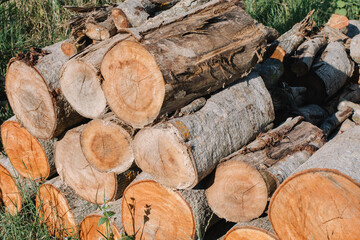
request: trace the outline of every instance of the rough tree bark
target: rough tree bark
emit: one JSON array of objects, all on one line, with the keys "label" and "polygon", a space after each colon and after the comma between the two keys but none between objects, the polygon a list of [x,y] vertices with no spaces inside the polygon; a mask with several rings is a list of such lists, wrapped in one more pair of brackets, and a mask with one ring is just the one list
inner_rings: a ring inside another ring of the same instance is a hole
[{"label": "rough tree bark", "polygon": [[130,182],[133,171],[129,171],[118,175],[114,173],[104,173],[100,172],[91,166],[86,159],[82,151],[80,141],[80,136],[84,126],[83,125],[76,128],[69,130],[61,140],[56,143],[55,148],[55,160],[56,168],[62,180],[73,189],[81,197],[89,202],[102,204],[106,199],[112,200],[120,198],[126,186]]},{"label": "rough tree bark", "polygon": [[81,144],[82,150],[87,160],[93,167],[102,172],[109,172],[122,173],[129,169],[133,165],[134,159],[132,146],[133,136],[135,135],[135,131],[129,126],[125,124],[115,117],[113,113],[107,113],[103,119],[96,119],[86,124],[81,134]]},{"label": "rough tree bark", "polygon": [[96,205],[82,199],[76,194],[74,190],[61,181],[60,177],[57,177],[44,183],[39,189],[36,198],[36,207],[39,209],[38,216],[44,223],[51,235],[62,238],[71,236],[75,238],[78,233],[78,225],[83,218],[97,208]]},{"label": "rough tree bark", "polygon": [[239,151],[222,160],[216,169],[214,183],[207,189],[206,193],[209,205],[214,212],[218,216],[232,222],[246,222],[259,217],[264,211],[267,205],[268,200],[278,185],[286,179],[294,170],[308,159],[315,150],[323,144],[322,133],[320,129],[309,123],[305,122],[301,122],[301,116],[293,119],[289,119],[277,128],[262,136]]},{"label": "rough tree bark", "polygon": [[220,160],[245,145],[259,133],[266,130],[274,119],[274,111],[270,96],[261,78],[255,72],[237,83],[212,96],[199,111],[191,115],[173,119],[150,128],[144,128],[136,135],[133,144],[136,164],[144,171],[152,175],[162,184],[179,189],[190,188],[194,186],[214,169]]},{"label": "rough tree bark", "polygon": [[57,174],[53,155],[56,139],[46,140],[38,140],[30,133],[17,121],[15,115],[1,125],[1,137],[4,148],[12,164],[21,177],[32,179],[34,181],[39,182],[49,178],[53,177]]},{"label": "rough tree bark", "polygon": [[359,34],[352,38],[352,40],[350,46],[350,55],[353,60],[358,64],[360,64],[360,34]]},{"label": "rough tree bark", "polygon": [[281,239],[349,239],[353,240],[357,239],[360,234],[360,183],[359,185],[360,177],[358,169],[360,169],[360,162],[358,161],[360,152],[358,146],[360,142],[359,136],[360,132],[360,126],[358,126],[337,136],[327,143],[306,162],[294,171],[296,174],[285,181],[275,193],[271,200],[269,212],[269,217],[275,232]]},{"label": "rough tree bark", "polygon": [[210,225],[218,219],[213,215],[206,201],[205,190],[201,189],[196,189],[177,191],[172,190],[159,184],[148,174],[142,172],[124,192],[121,209],[121,214],[124,229],[130,236],[137,232],[135,239],[161,239],[178,240],[182,239],[186,240],[191,239],[195,239],[199,236],[203,236],[207,225]]},{"label": "rough tree bark", "polygon": [[59,135],[67,129],[81,122],[83,119],[69,104],[61,92],[59,84],[59,72],[61,67],[69,58],[62,53],[60,46],[61,42],[45,48],[41,50],[33,49],[27,54],[10,60],[8,67],[5,84],[7,97],[12,108],[17,118],[34,137],[42,139],[50,139]]},{"label": "rough tree bark", "polygon": [[254,20],[234,1],[222,1],[214,0],[191,11],[182,16],[178,16],[164,23],[129,30],[139,42],[123,41],[114,46],[104,57],[101,66],[101,72],[104,78],[103,87],[106,98],[110,107],[119,118],[135,128],[144,126],[151,123],[159,117],[175,111],[197,98],[215,91],[233,82],[248,73],[255,65],[262,54],[266,41],[264,34],[255,24]]}]

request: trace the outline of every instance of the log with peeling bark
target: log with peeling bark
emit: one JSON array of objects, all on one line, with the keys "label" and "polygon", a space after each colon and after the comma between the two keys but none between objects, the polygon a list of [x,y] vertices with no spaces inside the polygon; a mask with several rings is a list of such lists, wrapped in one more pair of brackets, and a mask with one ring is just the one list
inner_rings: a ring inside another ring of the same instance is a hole
[{"label": "log with peeling bark", "polygon": [[320,49],[324,47],[326,43],[326,39],[323,37],[315,37],[317,38],[310,39],[306,41],[299,46],[297,50],[296,59],[295,63],[292,64],[291,69],[295,74],[299,77],[306,75],[309,71],[316,56]]},{"label": "log with peeling bark", "polygon": [[334,130],[342,123],[347,119],[353,114],[353,109],[349,107],[346,107],[333,114],[325,120],[322,124],[320,128],[322,129],[325,137],[328,138],[332,132]]},{"label": "log with peeling bark", "polygon": [[232,222],[246,222],[259,217],[264,211],[267,205],[268,200],[274,191],[282,181],[288,177],[294,170],[308,159],[317,148],[323,145],[322,131],[310,123],[302,121],[302,117],[297,117],[292,119],[290,118],[283,124],[258,139],[239,151],[222,160],[216,169],[214,183],[207,189],[206,193],[209,205],[214,212],[218,216]]},{"label": "log with peeling bark", "polygon": [[93,167],[102,172],[109,172],[122,173],[129,169],[134,164],[134,159],[132,145],[133,137],[135,134],[134,130],[129,126],[125,124],[115,117],[113,113],[107,113],[103,119],[94,119],[85,126],[81,134],[81,145],[82,151],[87,160]]},{"label": "log with peeling bark", "polygon": [[157,239],[180,240],[196,239],[197,236],[203,236],[207,226],[215,223],[218,219],[214,217],[206,201],[205,190],[201,189],[195,189],[178,191],[172,190],[154,181],[150,175],[143,173],[136,178],[132,184],[128,186],[124,193],[122,200],[121,212],[123,227],[126,233],[130,235],[135,235],[135,239]]},{"label": "log with peeling bark", "polygon": [[214,0],[187,13],[183,16],[178,16],[166,22],[129,30],[138,41],[123,41],[114,46],[104,57],[101,66],[101,72],[104,78],[103,87],[106,99],[113,112],[122,120],[135,128],[140,128],[152,123],[161,116],[174,112],[197,98],[211,93],[235,81],[249,72],[259,60],[265,46],[266,40],[264,35],[255,24],[254,20],[240,7],[236,1],[226,1]]},{"label": "log with peeling bark", "polygon": [[105,198],[111,200],[120,198],[125,188],[133,178],[134,171],[130,170],[118,175],[114,173],[103,173],[97,170],[88,163],[81,149],[80,138],[84,125],[79,126],[79,127],[69,130],[61,140],[55,143],[55,165],[61,179],[75,191],[82,198],[90,202],[102,204]]},{"label": "log with peeling bark", "polygon": [[9,102],[17,118],[34,137],[47,140],[58,136],[66,130],[79,123],[84,120],[69,104],[60,90],[59,81],[59,73],[61,66],[69,59],[61,52],[60,42],[40,50],[34,48],[25,56],[20,54],[17,58],[10,60],[7,71],[5,84],[6,92]]},{"label": "log with peeling bark", "polygon": [[347,34],[348,32],[349,23],[349,19],[346,16],[338,14],[333,14],[330,18],[326,25],[334,29],[336,29],[343,33],[343,34]]},{"label": "log with peeling bark", "polygon": [[270,222],[268,218],[267,217],[263,217],[251,221],[251,222],[238,223],[234,227],[229,230],[222,240],[255,240],[253,239],[260,240],[276,240],[278,239],[273,233],[272,227]]},{"label": "log with peeling bark", "polygon": [[46,227],[51,235],[61,238],[70,237],[76,237],[78,233],[78,226],[83,218],[90,213],[94,211],[97,207],[96,205],[82,199],[76,194],[74,190],[61,181],[60,176],[50,180],[40,186],[36,198],[36,206],[38,210],[38,216],[41,221]]},{"label": "log with peeling bark", "polygon": [[[96,211],[85,217],[81,222],[79,226],[79,235],[81,240],[96,240],[100,239],[105,235],[106,237],[106,232],[105,223],[99,226],[99,222],[100,218],[104,216],[100,210],[96,210]],[[121,233],[123,229],[121,218],[121,209],[122,199],[115,200],[117,201],[107,203],[106,206],[111,208],[107,210],[115,213],[110,219],[111,229],[114,239],[121,239]]]},{"label": "log with peeling bark", "polygon": [[284,73],[284,69],[283,62],[285,57],[286,61],[290,56],[302,42],[307,34],[312,30],[315,25],[315,22],[310,20],[312,15],[314,11],[311,11],[302,21],[296,24],[288,31],[280,36],[277,40],[273,42],[270,49],[282,49],[284,52],[284,57],[283,59],[273,58],[271,57],[267,59],[262,63],[257,66],[257,70],[264,79],[265,83],[268,88],[273,88],[278,84],[279,80]]},{"label": "log with peeling bark", "polygon": [[297,173],[285,181],[275,193],[271,200],[269,212],[269,217],[275,233],[282,239],[357,239],[360,234],[360,177],[359,173],[360,165],[359,159],[360,153],[359,148],[360,140],[359,136],[360,132],[360,126],[357,126],[337,136],[327,143],[320,149],[306,162],[294,171]]},{"label": "log with peeling bark", "polygon": [[150,127],[142,129],[135,137],[133,144],[136,164],[144,171],[152,175],[162,184],[179,189],[192,188],[202,179],[206,177],[216,166],[220,160],[243,146],[256,137],[261,132],[269,128],[274,118],[274,112],[270,96],[261,78],[256,73],[252,73],[235,84],[214,95],[208,99],[204,107],[197,112],[187,116],[172,119],[166,122]]},{"label": "log with peeling bark", "polygon": [[5,210],[12,215],[15,215],[22,210],[22,198],[21,191],[18,187],[18,184],[23,185],[22,182],[23,181],[11,164],[10,160],[4,156],[0,156],[0,206],[5,206]]},{"label": "log with peeling bark", "polygon": [[21,177],[32,179],[34,181],[39,182],[53,177],[57,174],[53,157],[54,147],[56,139],[46,140],[38,140],[30,133],[17,121],[15,115],[1,125],[1,137],[4,148],[12,164]]},{"label": "log with peeling bark", "polygon": [[360,64],[360,34],[359,34],[352,38],[352,40],[350,46],[350,55],[353,60],[358,64]]},{"label": "log with peeling bark", "polygon": [[348,37],[352,38],[357,35],[360,34],[360,20],[349,20],[349,25],[348,30],[349,28],[347,35]]}]

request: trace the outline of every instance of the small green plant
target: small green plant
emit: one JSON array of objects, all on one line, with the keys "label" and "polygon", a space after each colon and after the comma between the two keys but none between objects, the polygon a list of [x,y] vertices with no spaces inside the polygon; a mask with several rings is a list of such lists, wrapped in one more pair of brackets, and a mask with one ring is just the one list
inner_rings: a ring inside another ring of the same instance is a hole
[{"label": "small green plant", "polygon": [[357,0],[349,0],[345,1],[339,0],[340,1],[336,1],[336,6],[335,13],[347,16],[351,19],[352,18],[359,18],[360,16],[360,2]]},{"label": "small green plant", "polygon": [[98,225],[99,226],[103,224],[105,224],[105,227],[106,231],[105,235],[99,231],[98,232],[107,240],[115,240],[114,237],[114,235],[111,228],[110,222],[110,218],[115,215],[115,212],[111,211],[110,210],[110,206],[108,205],[107,204],[109,200],[110,199],[104,198],[104,203],[101,205],[97,204],[97,208],[100,210],[103,215],[104,216],[100,218]]}]

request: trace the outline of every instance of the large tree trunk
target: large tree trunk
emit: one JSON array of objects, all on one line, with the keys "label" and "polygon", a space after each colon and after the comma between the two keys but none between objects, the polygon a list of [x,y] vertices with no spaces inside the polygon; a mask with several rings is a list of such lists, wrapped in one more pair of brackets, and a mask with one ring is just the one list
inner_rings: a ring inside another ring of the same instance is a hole
[{"label": "large tree trunk", "polygon": [[10,162],[9,159],[3,156],[0,156],[0,207],[1,205],[5,206],[5,210],[12,215],[15,215],[22,210],[22,197],[21,192],[17,184],[19,183],[22,187],[27,184],[21,184],[22,180],[13,167]]},{"label": "large tree trunk", "polygon": [[97,170],[88,163],[82,151],[80,141],[80,136],[84,126],[83,125],[76,128],[69,130],[62,139],[56,143],[55,150],[55,162],[57,171],[64,182],[72,188],[79,196],[88,201],[94,203],[96,202],[100,204],[104,203],[104,198],[111,200],[120,198],[127,184],[130,183],[128,176],[128,171],[118,175],[114,173],[103,173]]},{"label": "large tree trunk", "polygon": [[249,221],[258,217],[263,213],[267,205],[268,199],[280,183],[285,179],[299,166],[309,158],[314,151],[323,144],[322,131],[318,128],[307,122],[301,122],[301,118],[299,117],[293,119],[289,119],[282,125],[266,134],[239,151],[231,155],[217,166],[215,176],[214,182],[210,188],[206,191],[208,201],[211,208],[218,216],[232,222],[244,222]]},{"label": "large tree trunk", "polygon": [[275,232],[282,239],[345,239],[354,240],[359,238],[360,234],[360,177],[359,173],[360,165],[360,153],[359,148],[360,140],[359,136],[360,132],[360,127],[358,126],[337,136],[327,143],[306,162],[294,171],[297,173],[285,181],[275,193],[270,203],[269,216]]},{"label": "large tree trunk", "polygon": [[11,60],[8,67],[5,84],[7,96],[11,106],[18,119],[33,136],[42,139],[50,139],[59,135],[67,129],[77,124],[83,120],[69,104],[60,90],[59,81],[59,73],[61,66],[69,59],[61,51],[60,42],[40,50],[34,49],[24,56],[20,56]]},{"label": "large tree trunk", "polygon": [[[99,222],[100,218],[104,216],[100,210],[96,210],[96,211],[85,217],[81,222],[79,226],[79,232],[81,240],[96,240],[100,239],[105,235],[106,237],[106,232],[105,223],[99,226]],[[117,201],[107,203],[106,206],[108,206],[111,208],[107,210],[115,213],[115,215],[111,217],[110,221],[111,227],[111,231],[113,235],[115,240],[121,239],[121,232],[123,232],[123,228],[121,216],[121,209],[122,199],[115,200]]]},{"label": "large tree trunk", "polygon": [[272,227],[268,217],[263,217],[251,221],[251,222],[238,223],[234,227],[230,229],[222,240],[240,240],[238,239],[245,240],[276,240],[278,239],[273,233]]},{"label": "large tree trunk", "polygon": [[104,172],[109,172],[122,173],[129,169],[133,165],[134,159],[132,145],[133,137],[135,133],[133,129],[116,118],[113,113],[109,113],[102,119],[95,119],[88,123],[84,128],[81,135],[81,144],[82,150],[88,162],[99,171]]},{"label": "large tree trunk", "polygon": [[56,139],[46,140],[38,140],[30,133],[17,121],[15,115],[1,125],[1,137],[4,148],[12,164],[21,177],[32,179],[34,181],[39,182],[52,177],[57,174],[53,157],[54,147]]},{"label": "large tree trunk", "polygon": [[136,164],[144,171],[154,176],[156,180],[165,185],[181,189],[190,188],[194,186],[214,169],[219,161],[233,152],[239,149],[253,139],[261,132],[267,129],[274,119],[274,112],[270,96],[261,78],[257,74],[253,73],[239,82],[214,95],[208,99],[204,107],[194,114],[170,120],[150,128],[146,128],[140,131],[135,137],[133,146]]},{"label": "large tree trunk", "polygon": [[46,182],[39,189],[36,198],[36,205],[38,210],[39,208],[38,216],[41,222],[44,223],[51,235],[61,238],[72,236],[72,237],[76,237],[78,233],[78,225],[83,218],[97,208],[96,205],[82,199],[68,186],[61,181],[60,176]]},{"label": "large tree trunk", "polygon": [[104,57],[101,66],[101,72],[104,78],[103,87],[106,98],[111,109],[120,119],[136,128],[140,128],[151,123],[159,117],[166,114],[171,113],[199,97],[213,92],[235,81],[249,72],[259,60],[264,48],[266,41],[264,34],[255,24],[254,20],[234,1],[221,1],[215,0],[197,8],[183,16],[179,16],[167,22],[130,30],[139,42],[123,41],[114,46]]},{"label": "large tree trunk", "polygon": [[150,175],[142,172],[125,191],[122,202],[121,213],[124,230],[131,236],[136,232],[135,239],[159,239],[178,240],[182,239],[186,240],[191,239],[195,239],[199,236],[203,236],[207,225],[213,223],[217,220],[212,218],[213,214],[207,204],[205,190],[199,189],[195,189],[179,191],[175,191],[161,185],[152,179]]}]

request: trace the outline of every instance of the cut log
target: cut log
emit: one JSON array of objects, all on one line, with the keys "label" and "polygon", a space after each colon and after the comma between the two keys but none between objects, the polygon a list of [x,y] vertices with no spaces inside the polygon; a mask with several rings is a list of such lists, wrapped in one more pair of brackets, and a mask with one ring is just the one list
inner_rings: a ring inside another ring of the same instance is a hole
[{"label": "cut log", "polygon": [[194,114],[170,120],[150,128],[145,128],[136,135],[133,144],[136,164],[144,171],[152,175],[159,183],[179,189],[190,188],[194,186],[211,172],[222,158],[239,149],[253,139],[261,132],[266,130],[274,119],[274,112],[270,96],[261,78],[256,73],[252,74],[208,99],[204,107]]},{"label": "cut log", "polygon": [[338,14],[333,14],[330,18],[327,24],[327,26],[331,27],[332,28],[336,29],[342,32],[343,34],[347,34],[349,25],[349,20],[346,16]]},{"label": "cut log", "polygon": [[339,135],[350,129],[351,129],[356,126],[356,123],[350,120],[351,119],[346,119],[341,125],[341,126],[337,134],[338,135]]},{"label": "cut log", "polygon": [[332,132],[334,130],[343,122],[350,117],[353,113],[353,109],[349,107],[343,108],[345,109],[340,110],[334,114],[333,114],[323,122],[320,128],[322,129],[325,137],[328,138],[329,136]]},{"label": "cut log", "polygon": [[305,120],[315,125],[319,126],[328,116],[328,112],[324,109],[318,105],[314,104],[310,104],[296,109],[295,112],[297,114],[304,117]]},{"label": "cut log", "polygon": [[133,137],[135,133],[133,129],[116,118],[113,113],[109,113],[102,119],[95,119],[88,123],[84,128],[81,134],[81,144],[82,150],[88,162],[95,168],[101,172],[109,172],[122,173],[129,169],[133,164],[134,160],[132,146]]},{"label": "cut log", "polygon": [[5,206],[5,210],[12,215],[15,215],[22,210],[22,202],[21,193],[18,187],[18,185],[21,181],[19,176],[11,164],[8,158],[4,157],[5,156],[0,156],[0,207],[1,205]]},{"label": "cut log", "polygon": [[84,35],[81,36],[75,39],[74,37],[70,37],[69,39],[64,41],[61,45],[61,49],[64,54],[69,58],[75,55],[83,50],[92,43],[92,40]]},{"label": "cut log", "polygon": [[195,99],[220,89],[247,74],[259,60],[265,46],[266,40],[264,35],[255,24],[253,19],[235,2],[214,0],[168,22],[154,26],[128,30],[137,38],[138,42],[128,41],[123,41],[114,46],[104,57],[101,66],[101,72],[104,78],[103,87],[105,96],[112,111],[122,120],[135,128],[140,128],[153,122],[159,117],[174,112]]},{"label": "cut log", "polygon": [[360,143],[359,135],[360,131],[360,126],[358,126],[337,136],[327,143],[306,162],[294,171],[298,173],[286,180],[275,193],[270,204],[269,217],[275,232],[282,239],[357,239],[360,234],[360,190],[359,177],[360,162],[358,161],[360,152],[358,146]]},{"label": "cut log", "polygon": [[[311,31],[315,25],[315,21],[309,21],[314,11],[311,11],[302,21],[294,25],[290,30],[283,34],[275,41],[271,45],[270,49],[281,49],[284,51],[286,59],[287,60],[290,56],[302,42],[307,34],[307,33]],[[283,59],[274,58],[270,57],[261,64],[257,65],[257,70],[264,79],[265,84],[268,88],[272,88],[276,86],[284,72]]]},{"label": "cut log", "polygon": [[69,128],[83,121],[83,118],[79,115],[71,107],[59,89],[59,73],[61,66],[69,59],[61,52],[61,42],[55,44],[38,51],[34,49],[28,54],[10,60],[7,72],[5,86],[8,99],[13,110],[17,118],[34,137],[42,139],[50,139],[59,135]]},{"label": "cut log", "polygon": [[275,240],[279,239],[274,235],[273,236],[273,231],[270,223],[268,218],[266,217],[262,217],[264,218],[259,218],[247,223],[240,223],[236,224],[233,228],[230,229],[222,240],[240,240],[238,239],[245,240]]},{"label": "cut log", "polygon": [[81,53],[74,57],[64,65],[60,73],[60,84],[61,90],[72,107],[81,115],[88,118],[100,118],[107,110],[107,106],[105,97],[101,85],[102,79],[99,70],[101,61],[104,55],[109,49],[114,44],[127,38],[131,35],[127,34],[119,34],[112,38],[94,45]]},{"label": "cut log", "polygon": [[298,77],[303,76],[307,74],[311,68],[313,61],[320,49],[324,47],[326,43],[326,39],[323,37],[315,37],[317,38],[310,39],[301,44],[297,50],[296,61],[292,64],[291,69]]},{"label": "cut log", "polygon": [[288,119],[285,123],[249,145],[225,159],[216,168],[214,183],[207,189],[206,193],[209,205],[216,215],[228,221],[237,222],[246,222],[259,217],[264,211],[267,205],[268,199],[280,183],[289,176],[294,170],[308,159],[314,151],[323,144],[322,131],[310,123],[304,122],[299,123],[299,117],[292,119]]},{"label": "cut log", "polygon": [[40,182],[57,174],[53,157],[54,147],[56,139],[46,140],[38,140],[32,135],[17,121],[15,115],[1,125],[1,137],[4,148],[13,166],[22,177],[32,179],[33,181]]},{"label": "cut log", "polygon": [[84,126],[84,125],[70,130],[65,134],[64,138],[57,142],[55,146],[55,160],[56,168],[63,181],[73,189],[79,196],[88,201],[94,203],[96,202],[100,204],[104,203],[104,199],[114,200],[115,199],[120,198],[127,184],[129,183],[128,172],[117,175],[114,173],[104,173],[100,172],[91,166],[86,159],[82,151],[80,141],[80,136]]},{"label": "cut log", "polygon": [[351,20],[349,21],[349,25],[348,30],[349,28],[347,35],[348,37],[352,38],[357,35],[360,34],[360,20]]},{"label": "cut log", "polygon": [[[96,211],[85,217],[81,222],[79,228],[80,240],[97,240],[103,237],[99,232],[99,231],[106,236],[105,223],[99,226],[99,222],[100,218],[104,216],[100,210],[96,210]],[[122,198],[113,202],[109,202],[105,205],[110,207],[109,211],[116,213],[110,218],[111,229],[115,239],[121,239],[121,232],[123,232],[123,228],[121,216],[121,210]]]},{"label": "cut log", "polygon": [[358,64],[360,64],[360,34],[359,34],[354,37],[353,38],[350,45],[350,55],[353,60]]},{"label": "cut log", "polygon": [[205,190],[199,189],[195,189],[179,191],[175,191],[161,185],[155,181],[147,173],[141,173],[125,191],[122,202],[121,213],[123,225],[124,229],[128,235],[135,235],[135,239],[159,239],[178,240],[182,239],[187,240],[196,238],[203,239],[204,234],[206,227],[216,220],[206,202]]},{"label": "cut log", "polygon": [[51,235],[62,238],[71,236],[75,238],[78,233],[78,225],[83,218],[97,208],[95,204],[90,203],[82,199],[68,186],[61,181],[60,177],[57,177],[44,183],[39,189],[36,198],[36,207],[39,209],[38,216],[40,220],[47,228]]}]

